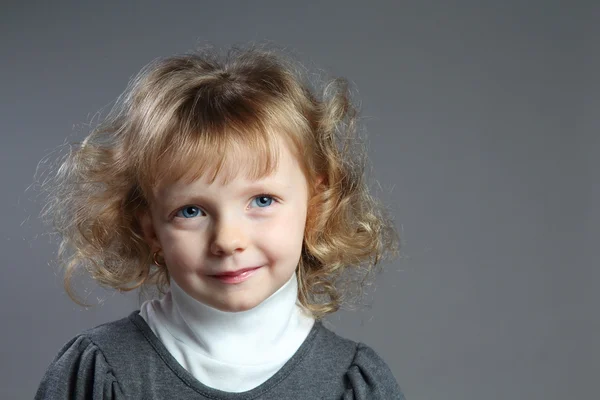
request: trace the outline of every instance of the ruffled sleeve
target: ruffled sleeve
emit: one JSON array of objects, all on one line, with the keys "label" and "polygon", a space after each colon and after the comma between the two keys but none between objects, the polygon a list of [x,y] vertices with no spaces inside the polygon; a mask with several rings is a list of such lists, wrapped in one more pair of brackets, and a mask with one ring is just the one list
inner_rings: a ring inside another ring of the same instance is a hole
[{"label": "ruffled sleeve", "polygon": [[343,400],[406,400],[390,369],[380,356],[371,348],[359,342],[354,359],[347,372],[346,377],[347,388],[343,396]]},{"label": "ruffled sleeve", "polygon": [[87,337],[83,335],[79,335],[67,343],[59,352],[46,371],[36,393],[35,400],[50,399],[54,400],[69,399],[81,399],[104,400],[122,399],[124,396],[110,366],[101,350]]}]

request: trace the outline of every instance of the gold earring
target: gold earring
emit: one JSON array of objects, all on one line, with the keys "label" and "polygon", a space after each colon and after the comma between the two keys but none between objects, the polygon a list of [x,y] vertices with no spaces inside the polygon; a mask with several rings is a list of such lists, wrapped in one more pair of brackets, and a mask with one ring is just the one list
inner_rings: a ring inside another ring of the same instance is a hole
[{"label": "gold earring", "polygon": [[153,253],[153,261],[155,265],[161,268],[166,267],[166,265],[164,260],[165,259],[161,257],[163,261],[159,260],[159,256],[160,250],[157,250],[157,251]]}]

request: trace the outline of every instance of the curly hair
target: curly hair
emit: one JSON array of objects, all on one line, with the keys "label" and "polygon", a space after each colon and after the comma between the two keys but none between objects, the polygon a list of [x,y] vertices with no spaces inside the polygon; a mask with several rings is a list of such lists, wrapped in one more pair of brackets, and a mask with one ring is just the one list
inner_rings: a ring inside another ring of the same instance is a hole
[{"label": "curly hair", "polygon": [[[227,161],[228,150],[240,146],[264,157],[256,157],[254,167],[244,171],[256,179],[271,172],[278,159],[274,148],[276,140],[283,137],[298,158],[311,189],[302,252],[297,269],[299,302],[317,318],[321,318],[350,300],[351,287],[362,288],[383,257],[398,253],[398,236],[382,205],[371,194],[365,178],[366,150],[359,137],[357,108],[352,103],[348,82],[341,78],[332,79],[317,90],[307,78],[301,64],[279,51],[256,46],[234,48],[224,54],[209,49],[152,61],[133,79],[105,119],[98,124],[81,143],[71,146],[69,152],[42,186],[48,196],[42,215],[51,221],[60,238],[59,262],[65,268],[64,283],[67,294],[76,304],[88,306],[78,299],[72,287],[72,275],[81,268],[102,286],[125,292],[138,288],[154,287],[164,294],[169,285],[169,271],[153,264],[151,250],[143,237],[138,214],[148,208],[152,188],[161,183],[184,179],[192,182],[210,169],[213,180]],[[315,183],[318,176],[325,177],[317,188]]]}]

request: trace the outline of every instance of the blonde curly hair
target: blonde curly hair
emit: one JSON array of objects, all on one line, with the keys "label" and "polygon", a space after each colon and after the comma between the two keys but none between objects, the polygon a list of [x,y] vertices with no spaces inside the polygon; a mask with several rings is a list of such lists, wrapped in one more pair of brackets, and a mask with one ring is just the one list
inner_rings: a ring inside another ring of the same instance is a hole
[{"label": "blonde curly hair", "polygon": [[[169,285],[169,270],[154,265],[150,247],[144,239],[138,216],[148,207],[152,188],[161,182],[196,179],[209,169],[215,177],[221,169],[227,150],[239,145],[260,155],[249,174],[256,178],[269,174],[277,161],[273,145],[282,135],[300,161],[311,190],[302,253],[297,270],[300,303],[318,319],[351,301],[352,288],[362,288],[384,255],[397,254],[398,238],[392,222],[379,202],[372,197],[365,179],[366,150],[358,135],[356,107],[352,103],[347,81],[340,78],[329,81],[316,91],[299,63],[281,51],[255,46],[235,48],[224,54],[209,49],[156,60],[144,68],[130,83],[109,114],[80,144],[71,146],[69,152],[42,186],[48,196],[43,212],[60,236],[59,262],[65,268],[64,285],[67,293],[75,303],[85,306],[72,289],[72,276],[80,267],[102,286],[124,291],[154,287],[164,294]],[[325,178],[316,188],[317,177]]]}]

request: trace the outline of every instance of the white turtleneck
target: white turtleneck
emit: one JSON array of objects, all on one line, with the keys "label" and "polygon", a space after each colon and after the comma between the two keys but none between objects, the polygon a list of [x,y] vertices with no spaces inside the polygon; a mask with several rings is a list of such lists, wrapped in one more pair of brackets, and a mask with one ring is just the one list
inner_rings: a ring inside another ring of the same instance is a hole
[{"label": "white turtleneck", "polygon": [[159,300],[148,300],[140,306],[140,315],[145,321],[175,359],[198,380],[209,387],[229,392],[241,392],[253,389],[272,377],[294,354],[306,338],[314,323],[314,319],[305,312],[298,303],[297,295],[298,283],[294,273],[292,278],[276,292],[253,309],[241,312],[223,312],[198,301],[189,295],[171,279],[169,291]]}]

